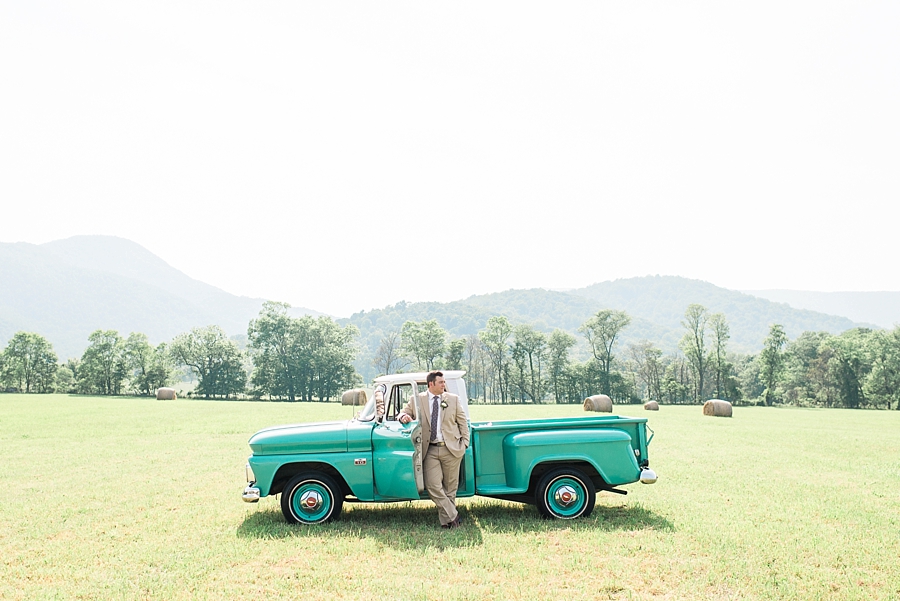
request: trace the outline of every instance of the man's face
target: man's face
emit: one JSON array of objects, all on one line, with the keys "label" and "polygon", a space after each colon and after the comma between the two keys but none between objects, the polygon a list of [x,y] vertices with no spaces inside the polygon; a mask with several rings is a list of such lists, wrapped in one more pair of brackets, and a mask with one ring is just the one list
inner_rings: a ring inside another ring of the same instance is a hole
[{"label": "man's face", "polygon": [[430,393],[440,395],[445,391],[445,379],[441,376],[439,376],[428,386]]}]

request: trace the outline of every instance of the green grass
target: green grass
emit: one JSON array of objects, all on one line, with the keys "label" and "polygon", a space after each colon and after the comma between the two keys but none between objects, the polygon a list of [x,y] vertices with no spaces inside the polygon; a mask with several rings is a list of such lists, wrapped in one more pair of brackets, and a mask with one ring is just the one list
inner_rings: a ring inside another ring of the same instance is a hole
[{"label": "green grass", "polygon": [[[0,395],[0,444],[5,462],[0,474],[0,598],[123,599],[220,599],[299,596],[317,599],[898,599],[900,588],[900,412],[737,408],[733,419],[703,417],[700,407],[663,407],[658,414],[620,405],[615,412],[649,417],[656,435],[650,447],[651,464],[661,477],[655,486],[629,485],[627,498],[603,493],[591,518],[569,522],[540,520],[534,507],[477,498],[462,501],[465,527],[451,531],[438,529],[436,511],[428,501],[387,505],[347,504],[340,522],[318,527],[288,527],[273,496],[251,506],[240,501],[249,435],[270,424],[349,418],[350,409],[339,405],[113,399],[91,397]],[[475,420],[584,414],[579,406],[472,406]]]}]

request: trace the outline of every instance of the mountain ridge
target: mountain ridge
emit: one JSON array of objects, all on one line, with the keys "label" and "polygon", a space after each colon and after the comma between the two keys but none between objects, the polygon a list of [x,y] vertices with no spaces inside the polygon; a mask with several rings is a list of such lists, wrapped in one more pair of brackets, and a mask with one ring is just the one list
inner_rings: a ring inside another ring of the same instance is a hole
[{"label": "mountain ridge", "polygon": [[445,303],[426,302],[414,303],[401,302],[384,308],[359,312],[338,322],[356,325],[360,329],[362,353],[355,366],[364,377],[375,376],[371,362],[382,336],[399,329],[406,320],[434,319],[455,338],[477,333],[493,315],[503,315],[514,323],[528,323],[547,334],[557,327],[576,335],[578,342],[572,353],[576,359],[586,359],[589,352],[583,337],[577,334],[578,327],[600,309],[624,309],[632,319],[631,324],[621,332],[617,346],[618,354],[623,353],[628,344],[647,339],[666,352],[675,352],[685,331],[681,323],[688,304],[701,303],[712,313],[725,313],[731,332],[729,350],[751,354],[759,350],[771,324],[780,322],[791,339],[806,330],[823,330],[835,334],[854,327],[866,327],[847,318],[794,309],[785,305],[719,287],[707,282],[674,276],[644,276],[610,281],[564,292],[539,288],[483,294]]},{"label": "mountain ridge", "polygon": [[858,292],[848,291],[826,292],[779,289],[766,289],[764,290],[747,290],[742,292],[776,302],[785,303],[794,308],[811,310],[828,314],[842,315],[859,322],[869,322],[884,328],[894,328],[900,321],[900,291],[876,291]]},{"label": "mountain ridge", "polygon": [[[138,244],[123,238],[107,236],[77,236],[39,245],[24,243],[0,243],[0,343],[4,344],[17,330],[35,331],[50,340],[60,359],[79,355],[87,345],[87,336],[96,329],[116,329],[125,336],[132,331],[144,332],[155,343],[167,340],[193,327],[217,324],[232,335],[246,333],[247,323],[257,315],[264,300],[233,295],[187,276]],[[322,314],[309,309],[294,308],[292,314]]]},{"label": "mountain ridge", "polygon": [[[124,335],[132,331],[144,332],[154,342],[165,341],[193,327],[218,324],[231,335],[245,334],[249,321],[257,316],[264,299],[236,296],[186,275],[135,242],[113,236],[76,236],[43,244],[0,243],[0,344],[4,344],[18,330],[34,331],[49,339],[62,359],[80,355],[87,344],[87,335],[95,329],[115,329]],[[558,327],[574,333],[589,316],[604,308],[624,309],[632,316],[632,324],[623,332],[622,343],[647,338],[665,350],[675,349],[683,331],[680,323],[688,303],[701,303],[711,312],[724,312],[732,329],[731,349],[746,352],[757,351],[771,322],[782,323],[791,339],[806,329],[835,332],[864,325],[844,317],[804,310],[700,281],[676,276],[647,276],[607,281],[565,291],[537,288],[476,295],[450,302],[396,303],[383,308],[361,311],[338,322],[355,324],[362,330],[360,368],[364,376],[381,335],[399,328],[405,320],[437,319],[454,337],[478,332],[492,315],[505,315],[515,323],[529,323],[546,332]],[[323,315],[315,310],[292,307],[291,314]]]}]

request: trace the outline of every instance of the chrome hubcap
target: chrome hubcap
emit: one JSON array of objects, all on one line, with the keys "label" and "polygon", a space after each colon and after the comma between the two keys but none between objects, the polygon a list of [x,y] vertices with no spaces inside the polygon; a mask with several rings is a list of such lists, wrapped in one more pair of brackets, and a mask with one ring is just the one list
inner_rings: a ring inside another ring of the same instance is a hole
[{"label": "chrome hubcap", "polygon": [[564,485],[559,488],[555,493],[555,500],[558,505],[566,507],[570,506],[578,501],[578,494],[572,486]]},{"label": "chrome hubcap", "polygon": [[303,493],[300,500],[300,505],[303,510],[310,512],[318,510],[323,505],[323,497],[316,491],[311,490]]}]

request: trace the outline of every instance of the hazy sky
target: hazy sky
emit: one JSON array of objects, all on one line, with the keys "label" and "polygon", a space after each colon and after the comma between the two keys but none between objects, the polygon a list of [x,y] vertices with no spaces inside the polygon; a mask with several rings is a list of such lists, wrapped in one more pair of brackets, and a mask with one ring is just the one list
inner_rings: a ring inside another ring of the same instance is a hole
[{"label": "hazy sky", "polygon": [[134,240],[191,276],[238,294],[273,298],[339,315],[405,300],[448,300],[511,288],[570,288],[616,278],[656,274],[683,275],[735,289],[900,290],[897,231],[900,171],[900,2],[873,2],[459,2],[56,2],[0,0],[0,241],[38,243],[80,234],[110,234]]}]

